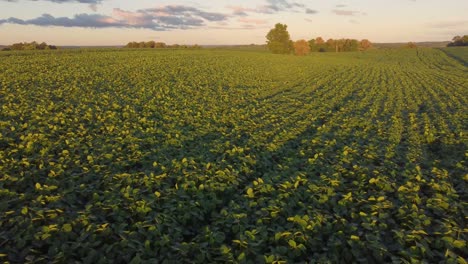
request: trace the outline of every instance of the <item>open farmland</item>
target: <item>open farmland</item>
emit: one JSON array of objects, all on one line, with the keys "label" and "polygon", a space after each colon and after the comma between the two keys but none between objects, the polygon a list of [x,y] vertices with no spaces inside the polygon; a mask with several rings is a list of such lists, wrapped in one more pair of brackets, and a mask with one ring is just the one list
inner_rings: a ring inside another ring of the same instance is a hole
[{"label": "open farmland", "polygon": [[0,260],[13,262],[104,263],[209,263],[213,262],[290,263],[389,262],[464,263],[468,255],[467,238],[468,74],[466,66],[440,50],[423,48],[342,53],[315,53],[305,57],[284,56],[242,51],[118,50],[36,52],[3,52],[0,59]]},{"label": "open farmland", "polygon": [[457,60],[466,66],[468,65],[468,47],[458,47],[456,48],[443,48],[442,51],[446,53],[449,56]]}]

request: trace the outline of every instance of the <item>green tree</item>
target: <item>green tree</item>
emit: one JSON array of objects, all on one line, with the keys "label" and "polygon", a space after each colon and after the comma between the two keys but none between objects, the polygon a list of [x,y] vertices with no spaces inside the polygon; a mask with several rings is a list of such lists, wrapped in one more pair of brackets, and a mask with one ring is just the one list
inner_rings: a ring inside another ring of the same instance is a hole
[{"label": "green tree", "polygon": [[145,48],[155,48],[155,41],[149,41],[145,43]]},{"label": "green tree", "polygon": [[275,54],[287,54],[291,53],[294,49],[294,44],[290,38],[289,32],[287,30],[287,25],[279,23],[277,23],[274,28],[270,30],[266,37],[267,39],[267,46],[270,51]]},{"label": "green tree", "polygon": [[318,51],[317,45],[316,44],[316,40],[314,39],[310,39],[308,42],[311,53],[312,52]]},{"label": "green tree", "polygon": [[155,48],[160,48],[158,49],[162,48],[166,48],[168,46],[163,42],[156,42],[155,44]]},{"label": "green tree", "polygon": [[358,51],[359,49],[359,41],[355,39],[346,39],[344,40],[343,51]]},{"label": "green tree", "polygon": [[463,37],[459,36],[455,36],[452,40],[452,42],[447,45],[448,47],[459,46],[468,46],[468,35],[464,35]]}]

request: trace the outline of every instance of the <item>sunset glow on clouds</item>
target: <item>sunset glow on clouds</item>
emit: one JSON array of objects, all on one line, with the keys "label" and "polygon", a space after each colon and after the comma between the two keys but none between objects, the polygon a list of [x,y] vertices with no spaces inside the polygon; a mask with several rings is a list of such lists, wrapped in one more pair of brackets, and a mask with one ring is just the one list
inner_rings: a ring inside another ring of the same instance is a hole
[{"label": "sunset glow on clouds", "polygon": [[152,39],[163,40],[168,43],[235,44],[264,43],[266,32],[277,22],[286,23],[293,38],[312,38],[318,36],[337,38],[341,37],[364,38],[384,42],[436,40],[449,40],[454,35],[467,33],[467,20],[464,16],[468,8],[467,1],[454,0],[438,1],[429,0],[423,1],[399,0],[391,1],[292,1],[288,0],[224,1],[195,1],[150,1],[144,0],[134,1],[112,0],[0,0],[0,44],[32,40],[45,41],[59,45],[115,45],[124,44],[129,41],[146,41]]}]

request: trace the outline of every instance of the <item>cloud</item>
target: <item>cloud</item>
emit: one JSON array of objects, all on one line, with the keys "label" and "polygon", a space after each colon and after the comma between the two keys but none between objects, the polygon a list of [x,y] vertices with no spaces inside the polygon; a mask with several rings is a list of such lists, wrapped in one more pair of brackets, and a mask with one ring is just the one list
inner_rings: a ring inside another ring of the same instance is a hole
[{"label": "cloud", "polygon": [[248,8],[240,6],[227,6],[227,8],[233,10],[233,15],[238,16],[246,16],[250,13],[272,14],[285,11],[300,12],[298,11],[307,7],[303,4],[296,2],[292,2],[288,0],[266,0],[265,4],[258,6],[254,8]]},{"label": "cloud", "polygon": [[268,22],[267,20],[259,19],[249,18],[241,17],[243,18],[239,18],[238,21],[242,23],[250,24],[254,24],[258,25],[267,24]]},{"label": "cloud", "polygon": [[[42,1],[47,1],[57,3],[71,3],[76,2],[80,3],[93,4],[98,4],[102,2],[104,0],[44,0]],[[13,2],[19,2],[19,0],[0,0],[0,1]],[[30,1],[40,1],[38,0],[27,0]]]},{"label": "cloud", "polygon": [[98,6],[97,8],[97,4],[90,4],[89,7],[92,11],[97,12]]},{"label": "cloud", "polygon": [[355,16],[360,14],[364,14],[359,11],[345,10],[333,9],[335,10],[332,10],[333,13],[337,15],[344,16]]},{"label": "cloud", "polygon": [[176,6],[164,6],[156,8],[143,9],[134,12],[123,10],[119,8],[113,9],[112,15],[88,14],[78,14],[71,18],[67,17],[55,17],[49,14],[44,14],[37,18],[25,20],[12,17],[7,19],[0,20],[0,24],[6,23],[24,25],[51,26],[74,27],[97,28],[106,28],[110,27],[125,28],[141,28],[162,31],[170,29],[186,29],[205,26],[206,22],[219,22],[227,20],[230,16],[220,13],[207,12],[193,7],[180,5]]},{"label": "cloud", "polygon": [[307,13],[305,14],[316,14],[319,12],[317,10],[309,9],[311,8],[306,8],[305,12]]},{"label": "cloud", "polygon": [[441,28],[439,29],[448,28],[459,28],[468,26],[468,20],[461,20],[457,21],[448,21],[431,23],[427,25],[428,27],[433,28]]},{"label": "cloud", "polygon": [[256,12],[255,9],[242,7],[243,6],[227,6],[227,8],[232,10],[233,15],[238,16],[246,16],[248,15],[247,12]]},{"label": "cloud", "polygon": [[270,27],[266,26],[260,26],[260,27],[256,25],[243,25],[239,27],[217,26],[212,26],[208,27],[209,29],[226,30],[247,30],[262,29],[266,29]]},{"label": "cloud", "polygon": [[119,21],[111,17],[102,15],[98,15],[80,14],[76,15],[72,18],[64,17],[54,17],[49,14],[44,14],[41,16],[33,19],[25,20],[20,19],[12,17],[7,19],[0,20],[0,24],[8,23],[13,24],[26,25],[49,26],[77,27],[91,27],[95,28],[114,27],[131,27],[131,25],[122,21]]},{"label": "cloud", "polygon": [[255,10],[259,13],[271,14],[283,11],[295,11],[292,9],[297,8],[303,8],[306,6],[304,5],[299,3],[287,1],[288,0],[267,0],[267,4],[259,7]]},{"label": "cloud", "polygon": [[169,5],[167,6],[138,10],[137,13],[143,13],[150,14],[156,17],[160,16],[164,17],[165,16],[176,16],[180,18],[186,17],[197,17],[202,18],[209,21],[222,21],[227,19],[228,15],[220,13],[208,12],[201,10],[197,8],[188,6],[180,5]]}]

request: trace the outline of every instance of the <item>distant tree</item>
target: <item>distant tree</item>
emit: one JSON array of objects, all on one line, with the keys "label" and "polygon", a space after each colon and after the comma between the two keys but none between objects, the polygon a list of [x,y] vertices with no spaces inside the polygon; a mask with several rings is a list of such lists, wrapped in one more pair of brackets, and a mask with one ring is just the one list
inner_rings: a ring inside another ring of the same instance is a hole
[{"label": "distant tree", "polygon": [[47,45],[45,42],[39,43],[35,41],[34,41],[30,43],[24,42],[19,43],[15,43],[11,45],[5,49],[3,50],[40,50],[57,49],[57,47],[52,45]]},{"label": "distant tree", "polygon": [[[325,42],[321,37],[317,37],[319,38],[309,40],[308,42],[310,49],[311,52],[324,52],[328,51],[339,52],[343,52],[358,51],[360,48],[360,43],[358,40],[354,39],[329,39]],[[370,45],[370,41],[369,44],[367,45]]]},{"label": "distant tree", "polygon": [[294,46],[295,54],[298,56],[302,56],[306,55],[310,53],[310,48],[309,43],[305,40],[299,40],[295,42],[294,41]]},{"label": "distant tree", "polygon": [[409,42],[408,44],[407,42],[406,48],[417,48],[417,45],[413,42]]},{"label": "distant tree", "polygon": [[317,46],[315,42],[315,39],[311,39],[308,41],[309,47],[311,52],[313,52],[317,51]]},{"label": "distant tree", "polygon": [[149,41],[145,43],[145,48],[155,48],[155,41]]},{"label": "distant tree", "polygon": [[459,36],[455,36],[452,40],[452,42],[447,45],[448,47],[463,46],[468,46],[468,35],[464,35],[463,37]]},{"label": "distant tree", "polygon": [[326,50],[329,51],[335,51],[336,49],[336,44],[337,44],[335,40],[330,38],[330,39],[327,40],[325,44],[326,44]]},{"label": "distant tree", "polygon": [[315,40],[315,50],[317,50],[319,52],[325,52],[326,50],[326,44],[323,38],[321,37],[317,37]]},{"label": "distant tree", "polygon": [[364,39],[359,42],[359,50],[364,51],[370,49],[372,47],[372,43],[368,40],[366,39]]},{"label": "distant tree", "polygon": [[162,48],[166,48],[168,46],[163,42],[156,42],[155,44],[155,48],[160,48],[158,49]]},{"label": "distant tree", "polygon": [[48,45],[44,42],[43,42],[39,44],[35,47],[40,50],[44,50],[47,49]]},{"label": "distant tree", "polygon": [[135,46],[136,42],[130,42],[124,47],[129,48],[136,48],[137,45],[136,44]]},{"label": "distant tree", "polygon": [[317,45],[321,45],[325,44],[325,42],[322,37],[317,37],[315,40],[315,44]]},{"label": "distant tree", "polygon": [[23,43],[15,43],[10,46],[11,50],[23,50],[24,48],[24,47]]},{"label": "distant tree", "polygon": [[341,51],[358,51],[359,49],[359,41],[355,39],[345,39],[343,45],[343,50]]},{"label": "distant tree", "polygon": [[266,37],[267,39],[267,46],[270,51],[275,54],[288,54],[292,52],[294,47],[294,43],[291,41],[289,33],[287,30],[287,25],[283,24],[277,23],[274,28],[270,30]]}]

